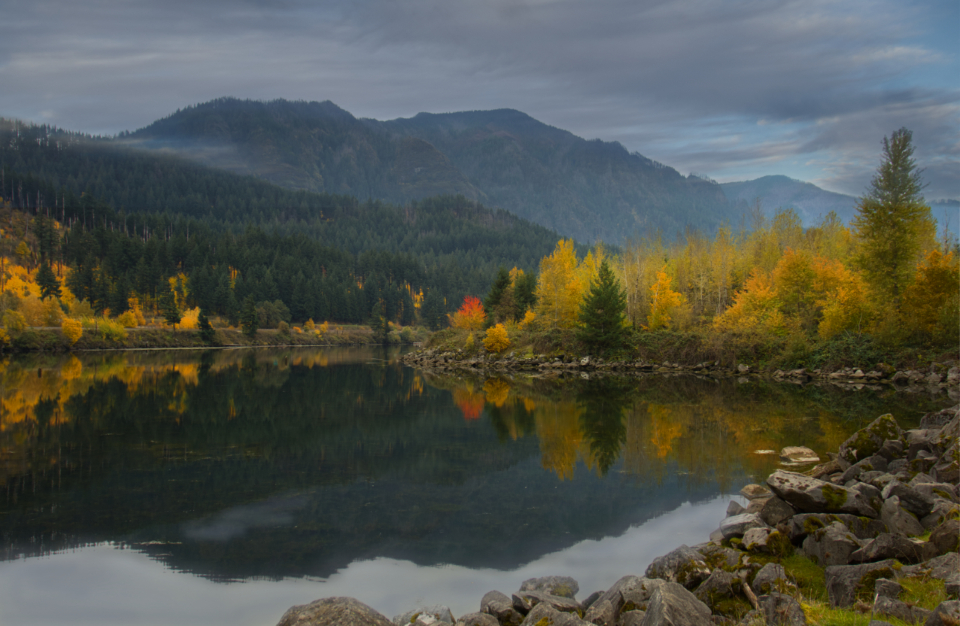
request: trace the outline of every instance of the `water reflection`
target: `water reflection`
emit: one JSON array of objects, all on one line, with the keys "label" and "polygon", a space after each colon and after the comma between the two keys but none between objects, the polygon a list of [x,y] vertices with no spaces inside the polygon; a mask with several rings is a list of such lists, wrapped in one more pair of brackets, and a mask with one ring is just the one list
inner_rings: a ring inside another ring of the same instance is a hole
[{"label": "water reflection", "polygon": [[428,566],[451,564],[470,569],[512,570],[585,540],[616,536],[688,501],[707,501],[769,473],[778,461],[754,450],[804,444],[823,454],[878,414],[891,411],[906,426],[947,402],[928,398],[690,378],[572,379],[436,377],[409,369],[374,349],[294,350],[117,353],[7,360],[0,365],[0,475],[3,560],[40,555],[93,543],[110,542],[135,548],[174,569],[221,581],[298,576],[329,577],[360,560],[390,558]]}]

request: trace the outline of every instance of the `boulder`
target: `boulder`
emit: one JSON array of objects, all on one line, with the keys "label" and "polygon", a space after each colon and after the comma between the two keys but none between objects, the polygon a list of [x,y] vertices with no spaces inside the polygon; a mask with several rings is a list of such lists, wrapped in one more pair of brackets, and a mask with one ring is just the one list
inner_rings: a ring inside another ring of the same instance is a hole
[{"label": "boulder", "polygon": [[882,455],[876,454],[861,460],[853,464],[841,474],[841,480],[845,485],[848,481],[860,478],[863,474],[874,471],[886,472],[888,468],[888,462]]},{"label": "boulder", "polygon": [[876,580],[875,585],[875,592],[878,596],[898,599],[903,591],[903,587],[895,581],[889,579],[881,578]]},{"label": "boulder", "polygon": [[960,599],[960,573],[956,573],[945,581],[945,589],[948,596],[954,599]]},{"label": "boulder", "polygon": [[882,491],[876,487],[868,483],[862,482],[857,482],[849,488],[861,494],[873,509],[879,511],[883,505]]},{"label": "boulder", "polygon": [[861,518],[856,516],[843,514],[799,514],[786,521],[786,529],[790,540],[796,543],[809,534],[827,526],[834,522],[840,522],[859,539],[871,539],[886,531],[886,527],[882,521],[878,519]]},{"label": "boulder", "polygon": [[832,607],[849,607],[860,597],[864,599],[872,599],[874,592],[874,586],[876,579],[881,578],[891,579],[896,577],[896,573],[893,567],[896,562],[892,560],[887,560],[876,563],[853,565],[840,565],[827,567],[825,572],[828,597]]},{"label": "boulder", "polygon": [[699,544],[693,548],[702,554],[708,566],[713,569],[722,568],[730,571],[738,565],[742,553],[737,550],[720,545],[709,543]]},{"label": "boulder", "polygon": [[700,626],[711,622],[711,613],[709,608],[689,591],[680,584],[668,582],[659,587],[653,595],[641,626]]},{"label": "boulder", "polygon": [[954,626],[960,623],[960,601],[951,600],[943,602],[937,606],[927,619],[924,626]]},{"label": "boulder", "polygon": [[762,521],[771,527],[775,527],[781,522],[795,515],[797,511],[785,501],[778,497],[772,497],[766,501],[759,514]]},{"label": "boulder", "polygon": [[891,617],[896,618],[911,624],[920,623],[930,615],[931,611],[917,607],[912,607],[897,599],[882,596],[877,598],[873,606],[873,614],[880,617]]},{"label": "boulder", "polygon": [[539,591],[550,595],[564,597],[574,599],[579,590],[579,586],[576,580],[570,577],[564,576],[546,576],[548,577],[533,578],[526,580],[521,584],[520,591]]},{"label": "boulder", "polygon": [[277,626],[393,626],[391,621],[373,609],[353,598],[347,597],[331,597],[318,600],[306,605],[294,606],[284,613]]},{"label": "boulder", "polygon": [[799,474],[778,469],[768,477],[767,482],[773,492],[799,511],[810,512],[829,512],[844,513],[875,518],[879,513],[868,503],[867,498],[857,491]]},{"label": "boulder", "polygon": [[901,506],[898,496],[893,496],[885,501],[881,509],[881,519],[891,533],[897,533],[909,536],[914,536],[924,534],[924,527],[913,515]]},{"label": "boulder", "polygon": [[738,592],[741,581],[738,577],[731,573],[719,569],[713,571],[709,577],[697,588],[694,594],[698,599],[713,610],[716,610],[717,604],[722,601],[735,596]]},{"label": "boulder", "polygon": [[960,520],[954,519],[946,521],[934,529],[931,533],[929,542],[935,546],[938,554],[946,554],[950,552],[956,552],[960,551]]},{"label": "boulder", "polygon": [[565,612],[578,613],[582,612],[582,607],[579,602],[572,598],[561,596],[557,596],[537,591],[519,591],[512,597],[514,607],[517,607],[519,599],[523,604],[523,606],[529,606],[531,609],[541,604],[548,604],[558,611]]},{"label": "boulder", "polygon": [[960,554],[956,553],[949,553],[934,558],[922,563],[915,565],[908,565],[901,568],[900,573],[900,577],[910,577],[925,576],[945,581],[948,580],[960,572]]},{"label": "boulder", "polygon": [[851,555],[862,547],[862,542],[854,535],[841,522],[832,522],[830,525],[807,536],[802,545],[802,552],[809,558],[822,567],[837,565],[845,565],[851,561]]},{"label": "boulder", "polygon": [[781,565],[773,563],[765,564],[756,575],[754,579],[752,587],[755,593],[759,595],[778,593],[784,593],[796,589],[796,586],[788,579],[784,569]]},{"label": "boulder", "polygon": [[736,501],[731,501],[728,505],[726,512],[726,516],[729,517],[741,514],[745,512],[745,508]]},{"label": "boulder", "polygon": [[520,626],[542,626],[548,624],[551,626],[591,626],[588,622],[583,621],[577,614],[558,611],[549,604],[544,603],[533,607]]},{"label": "boulder", "polygon": [[841,445],[839,451],[839,456],[851,463],[861,460],[876,454],[887,440],[903,440],[903,432],[891,414],[886,414],[879,417],[866,427],[856,432]]},{"label": "boulder", "polygon": [[932,512],[921,520],[923,528],[931,531],[938,526],[949,519],[953,519],[960,515],[960,505],[938,497],[934,497],[934,508]]},{"label": "boulder", "polygon": [[772,495],[769,489],[765,486],[757,484],[749,484],[740,489],[740,494],[749,500],[757,498],[766,498]]},{"label": "boulder", "polygon": [[919,563],[936,556],[936,549],[934,545],[927,542],[908,538],[904,535],[891,533],[883,533],[850,555],[850,562],[872,562],[887,559],[896,559],[903,563]]},{"label": "boulder", "polygon": [[500,624],[496,618],[491,615],[483,613],[472,613],[461,616],[456,622],[456,626],[500,626]]},{"label": "boulder", "polygon": [[646,578],[656,578],[679,583],[688,588],[693,589],[710,575],[710,569],[706,564],[704,555],[685,545],[681,546],[666,555],[656,558],[648,567],[645,573]]},{"label": "boulder", "polygon": [[876,454],[885,458],[888,463],[896,459],[902,458],[904,455],[904,445],[902,441],[898,440],[886,440],[879,449]]},{"label": "boulder", "polygon": [[767,526],[758,515],[753,513],[747,513],[725,518],[721,523],[720,529],[725,539],[736,537],[742,537],[744,533],[752,528],[762,528]]},{"label": "boulder", "polygon": [[432,606],[421,607],[407,612],[401,615],[395,616],[392,621],[396,626],[402,626],[415,623],[418,618],[422,616],[427,616],[431,617],[438,622],[449,624],[454,624],[454,619],[452,613],[448,607],[441,605],[430,605]]},{"label": "boulder", "polygon": [[645,616],[645,611],[639,610],[633,610],[631,611],[626,611],[621,614],[618,626],[641,626],[642,623]]},{"label": "boulder", "polygon": [[662,580],[635,576],[624,576],[592,603],[587,610],[584,619],[592,623],[603,626],[617,626],[618,617],[623,610],[644,609],[655,591],[666,582]]},{"label": "boulder", "polygon": [[883,500],[887,500],[894,496],[898,497],[902,507],[914,514],[917,518],[921,518],[927,515],[932,511],[934,503],[933,498],[922,493],[910,486],[897,481],[889,483],[883,490],[882,495]]},{"label": "boulder", "polygon": [[937,498],[941,498],[956,503],[960,502],[960,498],[958,498],[956,487],[950,483],[929,482],[914,483],[910,485],[919,493],[930,498],[932,502]]},{"label": "boulder", "polygon": [[766,624],[781,626],[806,626],[807,622],[800,604],[790,595],[779,593],[773,593],[758,597],[758,602],[766,620]]},{"label": "boulder", "polygon": [[481,612],[495,617],[502,626],[519,626],[523,619],[523,615],[514,608],[511,599],[504,594],[498,591],[491,591],[484,595],[481,601]]},{"label": "boulder", "polygon": [[790,446],[782,449],[780,453],[780,460],[784,462],[795,464],[804,464],[817,463],[821,460],[818,455],[809,448],[801,446]]}]

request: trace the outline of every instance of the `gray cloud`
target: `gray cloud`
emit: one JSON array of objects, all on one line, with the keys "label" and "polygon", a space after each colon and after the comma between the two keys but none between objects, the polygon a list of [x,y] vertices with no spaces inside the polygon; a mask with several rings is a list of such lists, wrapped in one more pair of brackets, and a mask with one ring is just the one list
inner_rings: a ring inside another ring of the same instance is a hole
[{"label": "gray cloud", "polygon": [[357,115],[385,119],[418,113],[510,107],[585,137],[621,141],[627,148],[677,167],[730,181],[779,172],[849,193],[861,192],[877,163],[880,139],[902,125],[914,129],[918,159],[925,165],[930,197],[960,196],[955,176],[958,135],[957,45],[944,23],[960,16],[955,2],[900,3],[886,0],[685,0],[585,2],[581,0],[490,0],[479,3],[451,3],[444,0],[374,0],[316,5],[298,0],[213,0],[200,3],[99,0],[81,3],[41,0],[13,8],[11,0],[0,0],[0,114],[104,134],[140,127],[183,106],[225,95],[253,98],[329,99]]}]

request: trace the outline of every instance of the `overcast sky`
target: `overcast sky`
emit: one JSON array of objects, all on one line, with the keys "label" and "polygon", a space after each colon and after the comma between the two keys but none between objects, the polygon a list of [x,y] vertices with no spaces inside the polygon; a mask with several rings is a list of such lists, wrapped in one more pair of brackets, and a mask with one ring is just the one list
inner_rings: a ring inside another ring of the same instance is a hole
[{"label": "overcast sky", "polygon": [[723,182],[783,174],[841,192],[860,196],[879,162],[882,137],[901,127],[912,129],[929,199],[960,197],[960,2],[953,0],[368,0],[314,2],[295,0],[0,0],[0,115],[98,134],[135,130],[182,107],[223,96],[257,99],[330,100],[357,116],[384,120],[430,112],[513,108],[585,138],[618,141],[631,151]]}]

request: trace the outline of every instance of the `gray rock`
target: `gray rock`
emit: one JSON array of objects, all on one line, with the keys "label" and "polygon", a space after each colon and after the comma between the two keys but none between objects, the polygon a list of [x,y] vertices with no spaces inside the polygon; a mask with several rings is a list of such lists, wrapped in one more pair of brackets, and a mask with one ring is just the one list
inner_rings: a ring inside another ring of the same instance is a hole
[{"label": "gray rock", "polygon": [[888,472],[882,474],[865,481],[882,491],[890,482],[893,482],[898,480],[896,476]]},{"label": "gray rock", "polygon": [[576,580],[567,576],[545,576],[547,577],[532,578],[525,581],[521,584],[520,591],[539,591],[550,595],[570,598],[574,599],[579,590],[579,586]]},{"label": "gray rock", "polygon": [[854,535],[841,522],[832,522],[830,525],[807,536],[802,545],[802,553],[822,567],[834,565],[845,565],[851,561],[851,555],[862,547],[862,542]]},{"label": "gray rock", "polygon": [[891,579],[897,577],[893,566],[896,562],[890,559],[882,562],[857,565],[840,565],[827,567],[825,572],[827,592],[831,605],[835,607],[849,607],[857,600],[858,595],[868,598],[872,598],[874,594],[874,583],[877,578],[886,578]]},{"label": "gray rock", "polygon": [[945,589],[948,596],[954,599],[960,598],[960,572],[952,576],[945,581]]},{"label": "gray rock", "polygon": [[777,470],[767,478],[767,483],[773,492],[799,511],[808,512],[826,512],[847,513],[860,516],[878,517],[877,511],[869,505],[866,497],[856,491],[840,486],[792,472]]},{"label": "gray rock", "polygon": [[913,488],[898,481],[895,481],[888,484],[882,491],[882,499],[887,500],[894,496],[898,497],[901,506],[920,518],[929,514],[933,508],[934,502],[932,497],[924,495]]},{"label": "gray rock", "polygon": [[765,564],[756,575],[753,582],[752,588],[757,595],[761,595],[775,593],[784,593],[796,589],[796,586],[788,579],[784,569],[781,565],[773,563]]},{"label": "gray rock", "polygon": [[851,488],[851,489],[860,493],[867,501],[872,508],[878,511],[881,509],[883,502],[882,491],[876,487],[868,483],[862,482],[856,482]]},{"label": "gray rock", "polygon": [[772,495],[770,491],[766,486],[757,484],[749,484],[740,489],[740,494],[749,500],[757,498],[766,498]]},{"label": "gray rock", "polygon": [[768,540],[771,535],[777,531],[771,528],[752,528],[745,533],[742,539],[742,547],[750,552],[768,552]]},{"label": "gray rock", "polygon": [[694,594],[697,598],[713,610],[715,610],[717,603],[725,599],[733,597],[737,594],[741,581],[738,577],[731,573],[720,570],[714,570],[711,574],[696,590]]},{"label": "gray rock", "polygon": [[558,611],[565,612],[580,613],[583,607],[574,599],[567,597],[554,595],[538,591],[518,591],[513,597],[513,603],[516,608],[519,598],[524,604],[524,606],[529,606],[531,609],[541,604],[548,604]]},{"label": "gray rock", "polygon": [[523,615],[514,608],[512,602],[511,598],[498,591],[491,591],[484,595],[481,601],[481,612],[495,617],[502,626],[518,626],[522,621]]},{"label": "gray rock", "polygon": [[581,603],[585,611],[591,606],[604,594],[601,590],[593,592],[584,600]]},{"label": "gray rock", "polygon": [[956,488],[954,485],[948,483],[932,482],[925,482],[921,483],[916,483],[911,485],[916,491],[928,497],[933,501],[937,498],[941,498],[956,503],[960,502],[960,498],[958,498]]},{"label": "gray rock", "polygon": [[956,417],[959,407],[954,407],[935,412],[925,414],[921,419],[919,426],[922,429],[939,429],[948,424],[952,419]]},{"label": "gray rock", "polygon": [[780,453],[780,460],[788,463],[803,464],[817,463],[821,460],[818,455],[809,448],[801,446],[789,446],[782,449]]},{"label": "gray rock", "polygon": [[876,453],[886,459],[888,463],[896,459],[902,458],[904,455],[904,446],[902,441],[898,440],[886,440]]},{"label": "gray rock", "polygon": [[736,537],[742,537],[744,533],[752,528],[762,528],[767,526],[758,515],[753,513],[745,513],[738,515],[726,518],[721,522],[720,529],[725,539]]},{"label": "gray rock", "polygon": [[414,623],[419,616],[431,616],[439,622],[450,624],[455,622],[452,613],[448,607],[441,605],[430,605],[432,606],[420,607],[393,618],[393,623],[398,626],[402,626]]},{"label": "gray rock", "polygon": [[960,601],[951,600],[943,602],[935,608],[925,623],[925,626],[954,626],[960,623]]},{"label": "gray rock", "polygon": [[934,497],[934,508],[932,512],[921,520],[922,527],[927,530],[932,530],[944,522],[960,515],[960,505],[938,497]]},{"label": "gray rock", "polygon": [[891,533],[884,533],[870,541],[857,551],[850,555],[850,562],[872,562],[887,559],[896,559],[903,563],[919,563],[936,556],[936,548],[932,544],[923,541],[910,539],[903,535]]},{"label": "gray rock", "polygon": [[946,521],[932,531],[930,537],[930,543],[934,545],[938,554],[943,554],[960,551],[960,520],[953,519]]},{"label": "gray rock", "polygon": [[[635,576],[624,576],[598,598],[595,602],[591,604],[584,617],[589,622],[603,626],[616,626],[618,617],[622,610],[645,609],[655,590],[667,582],[661,580]],[[629,598],[629,602],[624,598]]]},{"label": "gray rock", "polygon": [[729,571],[738,565],[742,553],[737,550],[723,546],[710,543],[700,544],[692,547],[703,555],[708,566],[713,569],[718,568],[723,568]]},{"label": "gray rock", "polygon": [[949,553],[934,558],[922,563],[915,565],[910,565],[902,567],[900,573],[900,577],[907,577],[926,576],[946,581],[955,575],[960,569],[960,554],[956,553]]},{"label": "gray rock", "polygon": [[759,514],[760,512],[772,496],[763,497],[752,499],[745,510],[745,513],[752,514]]},{"label": "gray rock", "polygon": [[781,626],[806,626],[807,622],[800,604],[791,596],[779,593],[772,593],[758,598],[759,603],[767,624]]},{"label": "gray rock", "polygon": [[680,547],[665,555],[657,558],[649,565],[644,575],[648,578],[656,578],[679,583],[688,588],[694,588],[710,575],[710,569],[706,564],[704,555],[682,544]]},{"label": "gray rock", "polygon": [[726,512],[727,517],[735,516],[741,514],[745,511],[745,508],[736,501],[731,501],[728,505]]},{"label": "gray rock", "polygon": [[916,536],[924,533],[924,527],[913,515],[901,506],[897,496],[893,496],[885,501],[881,509],[881,513],[880,518],[887,527],[890,532],[897,533],[909,536]]},{"label": "gray rock", "polygon": [[841,474],[841,481],[846,484],[848,481],[860,478],[865,473],[875,471],[887,472],[888,464],[887,460],[879,454],[876,454],[856,462]]},{"label": "gray rock", "polygon": [[711,622],[711,613],[709,608],[689,591],[680,584],[667,582],[654,592],[642,622],[642,626],[700,626]]},{"label": "gray rock", "polygon": [[915,623],[920,622],[930,615],[930,611],[917,607],[912,607],[897,599],[886,597],[878,597],[873,606],[874,614],[881,617],[893,617],[911,623]]},{"label": "gray rock", "polygon": [[781,522],[795,515],[797,511],[785,501],[778,497],[773,497],[768,499],[759,513],[761,520],[769,526],[774,527]]},{"label": "gray rock", "polygon": [[839,451],[839,456],[852,463],[876,454],[887,440],[904,440],[902,431],[892,415],[887,414],[879,417],[866,427],[856,432],[841,445]]},{"label": "gray rock", "polygon": [[875,580],[875,592],[878,596],[896,599],[898,599],[903,591],[903,587],[898,583],[896,581],[884,578]]},{"label": "gray rock", "polygon": [[548,624],[551,626],[590,626],[588,622],[583,621],[578,615],[572,613],[562,612],[557,610],[549,604],[543,603],[533,607],[520,626],[539,626],[543,624]]},{"label": "gray rock", "polygon": [[788,535],[792,542],[797,543],[805,536],[836,521],[840,522],[859,539],[871,539],[886,531],[886,527],[882,521],[878,519],[861,518],[856,516],[843,514],[799,514],[786,521]]},{"label": "gray rock", "polygon": [[306,605],[294,606],[284,613],[277,626],[392,626],[392,622],[384,616],[366,605],[353,598],[345,597],[331,597],[318,600]]},{"label": "gray rock", "polygon": [[640,626],[642,623],[645,616],[645,611],[639,610],[633,610],[631,611],[626,611],[621,614],[618,626]]},{"label": "gray rock", "polygon": [[491,615],[483,613],[472,613],[461,616],[456,622],[456,626],[500,626],[500,625],[497,619]]}]

